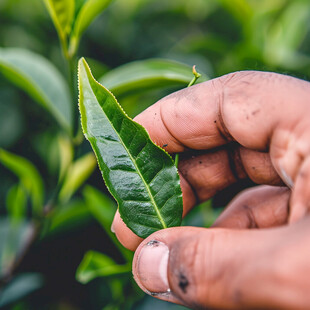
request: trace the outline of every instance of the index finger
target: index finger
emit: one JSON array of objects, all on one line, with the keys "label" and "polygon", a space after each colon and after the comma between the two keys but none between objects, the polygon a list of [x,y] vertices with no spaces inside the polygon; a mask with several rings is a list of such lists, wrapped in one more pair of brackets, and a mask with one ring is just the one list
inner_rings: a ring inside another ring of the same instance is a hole
[{"label": "index finger", "polygon": [[[146,128],[154,142],[163,147],[170,153],[182,152],[188,149],[200,150],[205,149],[211,149],[234,141],[239,143],[242,147],[236,152],[237,156],[231,160],[236,167],[237,177],[247,175],[256,182],[267,184],[276,184],[275,179],[276,171],[290,188],[294,182],[303,161],[310,153],[310,83],[298,79],[278,74],[265,72],[247,72],[234,73],[179,91],[164,98],[137,116],[135,120]],[[180,167],[181,175],[185,168],[186,176],[183,183],[190,189],[183,195],[188,204],[183,209],[188,210],[196,203],[194,198],[186,199],[190,196],[205,199],[231,182],[235,181],[235,176],[232,172],[229,156],[222,150],[216,154],[212,162],[213,172],[210,176],[210,162],[203,167],[193,168],[201,162],[195,159],[191,162],[187,161],[186,167]],[[115,224],[114,228],[118,237],[127,234],[126,230]],[[209,191],[206,196],[202,187],[208,187]],[[213,183],[204,186],[211,177]],[[303,197],[303,201],[310,201],[307,197]],[[208,160],[210,155],[203,157]],[[305,193],[310,195],[310,190]]]},{"label": "index finger", "polygon": [[164,146],[167,151],[172,153],[181,152],[188,148],[199,150],[217,147],[231,141],[236,141],[248,148],[263,151],[268,150],[271,138],[275,130],[291,129],[296,122],[305,118],[305,111],[309,112],[310,87],[308,82],[280,74],[254,71],[245,71],[232,73],[179,91],[165,97],[138,115],[135,120],[145,127],[153,140],[160,146]]}]

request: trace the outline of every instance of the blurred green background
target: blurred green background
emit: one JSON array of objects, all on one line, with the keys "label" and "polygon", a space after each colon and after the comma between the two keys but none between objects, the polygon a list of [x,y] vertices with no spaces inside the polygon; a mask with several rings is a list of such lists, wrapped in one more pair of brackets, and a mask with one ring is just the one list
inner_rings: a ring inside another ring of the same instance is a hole
[{"label": "blurred green background", "polygon": [[[48,309],[70,310],[81,309],[139,309],[185,309],[178,306],[155,300],[141,292],[132,279],[131,270],[132,254],[121,247],[111,232],[110,227],[116,206],[106,190],[89,145],[84,139],[80,129],[77,104],[76,62],[79,56],[86,57],[96,78],[113,91],[128,114],[134,116],[166,94],[186,86],[191,78],[191,68],[194,64],[203,75],[201,81],[238,70],[264,70],[288,74],[310,80],[310,1],[306,0],[171,0],[167,1],[155,0],[57,0],[0,0],[0,308],[17,310]],[[184,221],[184,225],[209,226],[234,194],[251,183],[245,180],[243,184],[232,187],[196,208]]]}]

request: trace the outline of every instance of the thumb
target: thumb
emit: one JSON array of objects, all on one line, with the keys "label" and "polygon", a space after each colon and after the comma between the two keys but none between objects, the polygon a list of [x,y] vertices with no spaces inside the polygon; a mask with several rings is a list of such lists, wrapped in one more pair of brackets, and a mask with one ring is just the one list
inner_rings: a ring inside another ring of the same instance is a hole
[{"label": "thumb", "polygon": [[241,309],[241,307],[254,308],[274,305],[276,309],[279,305],[277,301],[286,302],[280,290],[277,297],[278,285],[277,281],[278,277],[274,275],[276,268],[275,264],[280,262],[275,257],[275,245],[280,243],[283,237],[283,228],[259,230],[247,230],[209,229],[190,227],[178,227],[164,230],[155,233],[141,243],[135,254],[133,265],[133,274],[138,285],[147,293],[160,299],[184,305],[193,309],[216,308]]}]

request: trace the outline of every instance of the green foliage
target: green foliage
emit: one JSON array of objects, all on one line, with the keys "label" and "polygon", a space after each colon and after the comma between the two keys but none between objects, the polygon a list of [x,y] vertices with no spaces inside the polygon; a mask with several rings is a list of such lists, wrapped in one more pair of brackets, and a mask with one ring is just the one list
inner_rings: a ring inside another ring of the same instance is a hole
[{"label": "green foliage", "polygon": [[91,144],[97,157],[99,166],[108,189],[117,201],[121,217],[129,228],[139,236],[143,238],[160,229],[180,225],[182,216],[182,194],[177,170],[172,159],[167,153],[152,142],[144,128],[130,119],[124,112],[112,94],[105,88],[95,81],[85,60],[81,59],[79,63],[79,102],[82,126],[85,136]]},{"label": "green foliage", "polygon": [[11,219],[18,222],[19,221],[25,217],[26,211],[27,196],[27,192],[22,182],[18,183],[20,184],[14,184],[10,189],[8,192],[6,201],[7,209],[9,215]]},{"label": "green foliage", "polygon": [[115,201],[111,199],[100,191],[89,185],[85,185],[83,192],[83,196],[87,207],[89,211],[98,222],[99,222],[106,233],[116,246],[122,255],[124,259],[128,261],[128,262],[132,260],[132,253],[123,247],[118,241],[115,235],[111,230],[111,224],[113,220],[115,212],[117,207]]},{"label": "green foliage", "polygon": [[63,185],[59,194],[59,200],[63,203],[68,201],[72,196],[77,189],[84,183],[94,170],[96,163],[95,157],[92,153],[88,153],[71,164],[68,169]]},{"label": "green foliage", "polygon": [[19,275],[15,277],[7,287],[0,292],[0,307],[3,307],[15,301],[24,297],[30,293],[40,288],[43,284],[43,280],[41,275],[33,273],[25,273]]},{"label": "green foliage", "polygon": [[67,131],[70,132],[72,124],[72,104],[70,100],[70,95],[68,87],[64,79],[52,63],[40,55],[34,53],[27,50],[14,48],[0,48],[0,65],[1,73],[5,75],[9,80],[24,90],[39,103],[44,106]]},{"label": "green foliage", "polygon": [[74,25],[70,42],[70,54],[75,54],[77,48],[81,37],[84,32],[94,19],[113,1],[111,0],[86,0],[84,4],[80,9],[76,17],[75,23]]},{"label": "green foliage", "polygon": [[[172,0],[166,1],[144,0],[1,0],[0,5],[0,245],[0,307],[23,310],[34,309],[102,309],[109,310],[182,309],[178,306],[145,298],[126,271],[130,269],[133,254],[121,246],[110,228],[117,205],[101,181],[90,146],[85,142],[79,125],[76,76],[77,56],[86,56],[96,78],[116,95],[127,114],[133,117],[165,95],[186,86],[192,77],[191,68],[195,63],[203,75],[198,82],[237,70],[265,70],[289,74],[310,80],[310,1],[231,0]],[[194,208],[183,221],[183,225],[210,226],[219,214],[224,204],[218,204],[216,198]],[[75,269],[85,252],[77,279],[87,283],[81,288],[74,278]],[[55,274],[61,274],[61,280],[53,281]],[[32,295],[40,287],[43,294]],[[43,274],[26,274],[32,271]]]},{"label": "green foliage", "polygon": [[[188,84],[192,77],[191,69],[190,66],[170,60],[160,59],[150,59],[146,60],[138,61],[126,64],[110,71],[98,80],[101,84],[112,92],[115,96],[120,96],[124,94],[131,94],[144,92],[151,89],[153,90],[158,88],[175,87],[183,87]],[[208,78],[204,76],[199,80],[204,82]]]},{"label": "green foliage", "polygon": [[111,231],[110,227],[116,210],[116,206],[115,202],[105,195],[100,191],[89,185],[85,185],[83,192],[83,195],[86,203],[90,211],[105,230],[108,235],[114,240],[115,236]]},{"label": "green foliage", "polygon": [[44,0],[44,1],[52,19],[59,36],[61,40],[65,40],[67,39],[67,35],[70,34],[73,20],[75,11],[75,1],[73,0]]},{"label": "green foliage", "polygon": [[131,273],[131,264],[120,265],[116,263],[109,257],[101,253],[93,251],[88,251],[85,255],[82,261],[77,270],[76,277],[78,281],[84,284],[92,280],[97,277],[102,277],[113,276],[125,273]]},{"label": "green foliage", "polygon": [[[23,186],[27,191],[32,201],[33,211],[35,215],[40,215],[41,211],[42,213],[44,191],[43,182],[41,177],[34,165],[24,158],[21,157],[8,152],[3,149],[0,149],[0,162],[18,176]],[[9,199],[10,201],[9,205],[12,206],[12,199]],[[24,199],[21,199],[22,204]]]},{"label": "green foliage", "polygon": [[0,277],[5,277],[10,274],[10,271],[16,262],[24,247],[31,239],[33,235],[34,229],[33,224],[28,221],[23,220],[18,222],[9,220],[8,218],[0,218]]},{"label": "green foliage", "polygon": [[69,202],[65,204],[60,204],[55,208],[50,216],[50,220],[47,235],[50,236],[56,234],[62,233],[69,230],[76,229],[90,222],[91,218],[91,215],[84,201],[80,199],[75,198],[73,201],[73,199]]}]

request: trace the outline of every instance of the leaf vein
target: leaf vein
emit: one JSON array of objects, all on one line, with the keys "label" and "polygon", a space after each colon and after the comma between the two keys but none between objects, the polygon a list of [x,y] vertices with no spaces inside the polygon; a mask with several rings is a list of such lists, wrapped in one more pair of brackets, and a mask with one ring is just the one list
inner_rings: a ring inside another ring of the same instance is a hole
[{"label": "leaf vein", "polygon": [[[149,185],[144,178],[141,172],[139,167],[136,162],[137,157],[138,157],[144,148],[147,144],[147,142],[145,145],[141,150],[135,160],[124,143],[122,138],[121,138],[120,134],[121,133],[116,130],[115,126],[109,118],[108,116],[107,119],[110,123],[110,124],[114,129],[120,140],[120,142],[123,146],[128,155],[133,163],[141,179],[144,184],[150,198],[151,202],[160,221],[163,227],[163,228],[167,228],[167,225],[164,220],[160,212],[160,209],[155,200],[151,192]],[[105,115],[107,116],[103,108],[104,107],[99,104],[99,100],[95,94],[96,97],[98,101],[98,103],[102,110]],[[124,120],[126,116],[127,115],[123,115],[122,121],[121,122],[121,126]]]}]

